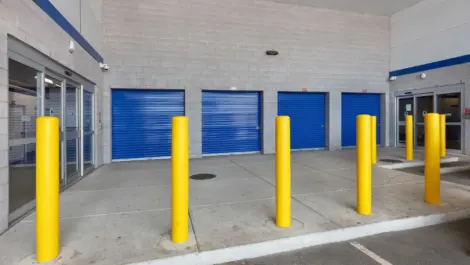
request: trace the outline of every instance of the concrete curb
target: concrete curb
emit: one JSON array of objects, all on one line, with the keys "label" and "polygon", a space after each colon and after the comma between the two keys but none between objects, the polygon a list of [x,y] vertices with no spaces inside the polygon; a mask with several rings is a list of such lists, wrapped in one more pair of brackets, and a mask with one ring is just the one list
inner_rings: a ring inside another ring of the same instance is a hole
[{"label": "concrete curb", "polygon": [[462,166],[446,168],[441,168],[440,171],[441,174],[445,174],[458,172],[465,171],[469,169],[470,169],[470,165],[466,166]]},{"label": "concrete curb", "polygon": [[[410,162],[406,162],[398,164],[382,165],[377,165],[380,167],[388,169],[402,169],[411,167],[424,166],[424,161],[412,161]],[[443,158],[441,159],[441,163],[445,163],[458,162],[460,158],[456,157],[450,157],[448,158]]]},{"label": "concrete curb", "polygon": [[331,243],[341,242],[363,237],[389,232],[399,231],[418,228],[450,222],[470,217],[470,209],[467,209],[459,211],[408,218],[382,222],[360,226],[340,229],[275,240],[252,244],[207,251],[162,259],[137,263],[132,263],[132,265],[211,265],[264,256],[315,246]]}]

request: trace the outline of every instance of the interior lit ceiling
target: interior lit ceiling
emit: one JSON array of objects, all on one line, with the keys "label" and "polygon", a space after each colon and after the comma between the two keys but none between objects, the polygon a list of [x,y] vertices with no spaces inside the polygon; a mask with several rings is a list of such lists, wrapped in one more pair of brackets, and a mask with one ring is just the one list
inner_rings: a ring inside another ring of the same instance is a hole
[{"label": "interior lit ceiling", "polygon": [[390,16],[395,13],[405,9],[418,3],[424,0],[266,0],[269,1],[298,5],[310,6],[320,8],[331,9],[336,10],[353,12],[370,14],[379,15]]}]

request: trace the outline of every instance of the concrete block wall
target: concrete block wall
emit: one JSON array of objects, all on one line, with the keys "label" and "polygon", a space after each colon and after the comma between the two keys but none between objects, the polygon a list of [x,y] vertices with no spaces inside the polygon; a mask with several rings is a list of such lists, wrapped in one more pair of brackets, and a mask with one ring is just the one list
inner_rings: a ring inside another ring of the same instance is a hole
[{"label": "concrete block wall", "polygon": [[[341,92],[360,92],[365,90],[369,92],[388,93],[389,87],[387,80],[390,62],[389,48],[390,44],[389,18],[336,11],[257,0],[220,1],[212,0],[185,0],[175,1],[153,0],[103,0],[104,55],[110,67],[109,72],[105,74],[103,101],[104,135],[104,162],[111,162],[111,141],[110,88],[117,87],[133,88],[186,89],[186,113],[190,121],[191,157],[201,156],[201,110],[200,95],[202,90],[226,90],[232,87],[242,90],[252,90],[263,91],[263,153],[274,152],[274,119],[277,114],[277,91],[299,91],[303,88],[330,93],[328,149],[338,149],[341,144]],[[270,49],[278,50],[280,54],[274,57],[266,56],[265,51]]]},{"label": "concrete block wall", "polygon": [[49,0],[68,20],[98,52],[101,52],[102,31],[101,26],[101,12],[102,0]]},{"label": "concrete block wall", "polygon": [[102,39],[103,31],[101,27],[102,21],[102,0],[81,0],[80,11],[81,23],[80,28],[80,32],[99,53],[102,53]]},{"label": "concrete block wall", "polygon": [[65,1],[61,0],[50,0],[51,3],[58,9],[61,14],[65,16],[70,23],[79,31],[81,30],[81,1],[83,0],[69,0]]},{"label": "concrete block wall", "polygon": [[[103,76],[97,62],[82,48],[76,44],[76,51],[72,54],[69,53],[68,48],[71,37],[65,32],[46,14],[31,0],[4,0],[0,2],[0,233],[4,231],[8,226],[8,217],[9,213],[8,206],[8,184],[9,182],[8,161],[9,150],[8,143],[8,55],[7,38],[15,38],[23,42],[61,64],[85,77],[95,83],[97,87],[96,92],[98,100],[101,100],[101,90],[103,83]],[[101,132],[97,131],[97,149],[101,157]],[[98,107],[101,107],[101,103],[97,102]]]},{"label": "concrete block wall", "polygon": [[8,211],[9,205],[8,201],[9,195],[9,185],[8,152],[9,148],[8,143],[8,69],[7,58],[6,54],[7,48],[7,38],[5,34],[0,34],[0,233],[8,227]]},{"label": "concrete block wall", "polygon": [[469,14],[470,8],[470,1],[466,0],[425,0],[413,6],[395,14],[391,18],[391,69],[396,70],[465,55],[470,54],[470,47],[468,44],[470,40],[470,18]]}]

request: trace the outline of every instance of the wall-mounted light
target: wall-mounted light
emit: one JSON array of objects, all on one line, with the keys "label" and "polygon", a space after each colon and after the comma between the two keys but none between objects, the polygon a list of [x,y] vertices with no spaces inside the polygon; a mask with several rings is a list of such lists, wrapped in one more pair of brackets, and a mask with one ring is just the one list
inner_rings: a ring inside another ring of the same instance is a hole
[{"label": "wall-mounted light", "polygon": [[75,49],[75,44],[73,40],[70,40],[69,43],[69,51],[70,53],[74,53]]},{"label": "wall-mounted light", "polygon": [[99,65],[103,72],[104,71],[108,71],[109,70],[109,66],[108,65],[104,63],[100,63]]},{"label": "wall-mounted light", "polygon": [[266,55],[271,56],[275,56],[279,54],[279,52],[274,50],[268,50],[267,52],[266,50]]},{"label": "wall-mounted light", "polygon": [[397,77],[395,76],[391,76],[390,78],[389,76],[389,81],[393,81],[397,80]]},{"label": "wall-mounted light", "polygon": [[426,79],[427,76],[426,73],[425,74],[424,72],[420,74],[420,78],[422,79]]}]

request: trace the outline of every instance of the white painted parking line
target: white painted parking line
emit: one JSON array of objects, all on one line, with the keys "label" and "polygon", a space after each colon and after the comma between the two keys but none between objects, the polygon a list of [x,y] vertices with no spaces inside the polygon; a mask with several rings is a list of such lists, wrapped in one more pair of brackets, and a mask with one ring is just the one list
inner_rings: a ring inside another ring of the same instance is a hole
[{"label": "white painted parking line", "polygon": [[382,265],[392,265],[392,264],[379,256],[362,245],[357,242],[350,242],[350,244],[360,251],[362,252],[377,262]]}]

